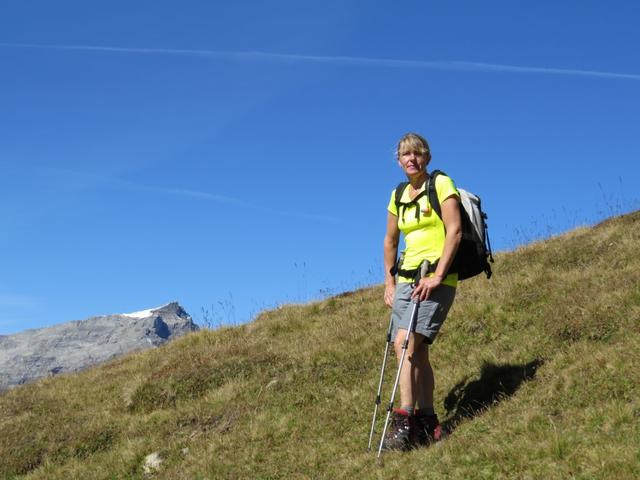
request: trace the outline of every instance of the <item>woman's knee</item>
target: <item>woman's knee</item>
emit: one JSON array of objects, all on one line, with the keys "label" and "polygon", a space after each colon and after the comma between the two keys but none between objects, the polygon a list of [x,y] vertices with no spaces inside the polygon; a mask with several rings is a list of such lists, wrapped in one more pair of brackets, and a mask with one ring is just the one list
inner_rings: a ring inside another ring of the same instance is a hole
[{"label": "woman's knee", "polygon": [[429,364],[429,346],[424,336],[419,334],[415,334],[414,340],[413,353],[418,362],[422,364]]},{"label": "woman's knee", "polygon": [[[409,340],[407,344],[407,355],[411,355],[413,357],[417,354],[417,356],[422,357],[426,354],[422,353],[428,349],[428,344],[424,341],[425,337],[422,335],[414,332],[409,336]],[[399,329],[396,334],[394,341],[394,348],[398,359],[402,355],[404,344],[407,339],[407,330]],[[428,359],[428,352],[427,354],[426,353]]]},{"label": "woman's knee", "polygon": [[401,355],[406,336],[406,330],[398,330],[395,337],[394,342],[394,347],[396,355],[399,359]]}]

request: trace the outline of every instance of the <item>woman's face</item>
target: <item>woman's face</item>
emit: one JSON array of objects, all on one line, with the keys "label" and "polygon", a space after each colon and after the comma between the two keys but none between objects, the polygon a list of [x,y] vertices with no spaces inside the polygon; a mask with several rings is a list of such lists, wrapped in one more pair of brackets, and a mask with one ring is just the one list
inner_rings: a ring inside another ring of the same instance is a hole
[{"label": "woman's face", "polygon": [[411,176],[424,172],[430,159],[430,155],[428,152],[424,153],[419,149],[407,146],[400,149],[398,163],[405,173],[406,175]]}]

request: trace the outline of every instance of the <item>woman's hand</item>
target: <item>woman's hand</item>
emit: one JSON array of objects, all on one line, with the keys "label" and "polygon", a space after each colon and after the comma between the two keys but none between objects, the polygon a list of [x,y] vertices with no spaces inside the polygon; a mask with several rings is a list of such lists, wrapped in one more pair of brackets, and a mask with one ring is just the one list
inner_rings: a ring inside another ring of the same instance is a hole
[{"label": "woman's hand", "polygon": [[444,278],[435,274],[434,276],[421,278],[412,295],[412,298],[418,298],[419,301],[423,301],[429,298],[429,297],[433,291],[440,286]]},{"label": "woman's hand", "polygon": [[392,307],[393,305],[394,296],[395,292],[395,285],[393,285],[389,284],[385,286],[384,299],[385,304],[389,307]]}]

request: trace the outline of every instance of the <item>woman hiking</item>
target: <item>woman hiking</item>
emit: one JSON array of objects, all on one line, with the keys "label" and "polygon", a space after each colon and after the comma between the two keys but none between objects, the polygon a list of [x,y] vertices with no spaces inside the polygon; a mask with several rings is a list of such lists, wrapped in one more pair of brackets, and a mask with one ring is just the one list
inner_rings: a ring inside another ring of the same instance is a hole
[{"label": "woman hiking", "polygon": [[[419,445],[427,445],[441,439],[441,427],[433,407],[434,375],[429,359],[429,347],[434,341],[454,300],[458,278],[457,273],[448,273],[461,239],[461,224],[459,194],[451,178],[441,174],[435,177],[435,190],[441,206],[441,219],[429,204],[428,189],[431,178],[427,170],[431,155],[427,140],[415,133],[408,133],[399,140],[396,153],[398,162],[409,182],[398,200],[394,189],[388,207],[387,226],[384,244],[385,288],[384,301],[392,310],[392,337],[397,357],[400,361],[414,302],[418,301],[416,322],[410,335],[404,363],[399,380],[401,407],[392,411],[392,423],[383,440],[382,449],[387,450],[406,450]],[[406,247],[400,264],[396,265],[400,232],[404,234]],[[424,261],[428,261],[431,266],[427,275],[420,279],[419,270]]]}]

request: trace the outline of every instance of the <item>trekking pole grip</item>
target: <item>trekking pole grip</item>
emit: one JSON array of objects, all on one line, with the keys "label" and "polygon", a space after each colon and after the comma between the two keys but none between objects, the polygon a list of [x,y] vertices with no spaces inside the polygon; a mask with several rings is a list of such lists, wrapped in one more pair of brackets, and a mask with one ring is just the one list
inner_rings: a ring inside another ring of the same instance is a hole
[{"label": "trekking pole grip", "polygon": [[418,286],[420,279],[421,279],[427,276],[431,269],[431,261],[424,259],[420,265],[413,281],[413,285],[414,287]]},{"label": "trekking pole grip", "polygon": [[420,270],[420,279],[426,277],[429,272],[431,264],[428,260],[424,260],[421,265]]}]

